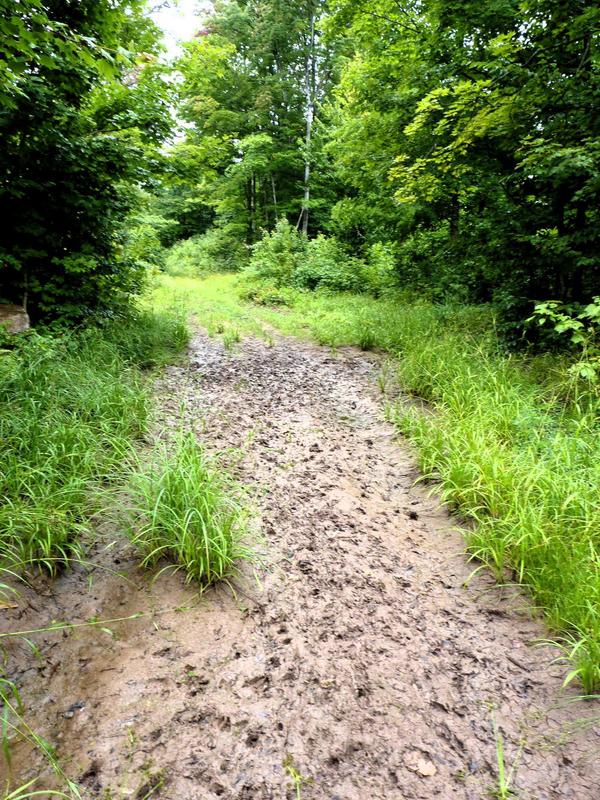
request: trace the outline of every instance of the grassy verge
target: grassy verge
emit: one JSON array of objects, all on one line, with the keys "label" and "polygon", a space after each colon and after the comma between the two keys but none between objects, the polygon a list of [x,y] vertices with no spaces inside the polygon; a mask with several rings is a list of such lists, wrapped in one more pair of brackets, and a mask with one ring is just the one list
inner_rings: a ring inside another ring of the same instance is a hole
[{"label": "grassy verge", "polygon": [[188,314],[193,314],[200,324],[212,335],[219,335],[226,339],[232,340],[239,339],[240,333],[268,338],[268,333],[252,307],[241,303],[234,286],[236,279],[234,275],[216,275],[202,282],[197,278],[162,276],[156,279],[153,293],[151,297],[152,307],[159,310],[175,308]]},{"label": "grassy verge", "polygon": [[112,479],[134,439],[144,431],[148,410],[148,399],[140,368],[161,363],[183,344],[187,335],[182,322],[170,316],[142,313],[137,317],[79,331],[45,335],[34,332],[12,339],[0,354],[0,490],[3,500],[0,510],[0,565],[16,572],[34,564],[44,565],[50,573],[79,551],[79,542],[93,508],[92,488]]},{"label": "grassy verge", "polygon": [[597,419],[597,403],[588,397],[584,404],[574,400],[562,378],[565,366],[551,357],[528,361],[503,354],[496,343],[491,315],[486,308],[434,306],[426,303],[412,304],[347,294],[323,294],[285,290],[284,307],[243,303],[234,277],[218,275],[202,280],[171,278],[161,283],[157,295],[162,303],[173,296],[211,330],[234,329],[242,333],[268,335],[269,326],[331,346],[354,345],[367,349],[377,348],[394,355],[401,387],[428,400],[437,413],[423,414],[399,401],[389,412],[399,430],[417,445],[423,475],[439,482],[443,499],[474,524],[467,528],[467,544],[473,556],[489,567],[500,581],[516,580],[527,586],[573,666],[568,679],[578,678],[587,693],[600,688],[600,430]]}]

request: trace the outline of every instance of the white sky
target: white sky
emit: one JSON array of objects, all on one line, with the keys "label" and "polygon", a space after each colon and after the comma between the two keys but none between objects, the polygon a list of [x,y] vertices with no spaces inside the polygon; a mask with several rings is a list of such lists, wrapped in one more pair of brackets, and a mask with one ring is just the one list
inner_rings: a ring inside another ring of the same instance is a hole
[{"label": "white sky", "polygon": [[[176,54],[179,42],[191,39],[200,26],[202,14],[211,8],[211,3],[207,0],[171,0],[166,7],[151,13],[152,19],[165,31],[165,41],[169,55]],[[158,5],[160,0],[150,0],[150,5]]]}]

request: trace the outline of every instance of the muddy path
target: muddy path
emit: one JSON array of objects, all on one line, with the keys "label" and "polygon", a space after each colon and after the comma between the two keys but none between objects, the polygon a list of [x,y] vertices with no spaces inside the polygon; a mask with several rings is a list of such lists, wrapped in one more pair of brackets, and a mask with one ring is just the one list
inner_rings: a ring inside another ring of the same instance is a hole
[{"label": "muddy path", "polygon": [[[232,352],[200,332],[191,344],[189,364],[169,368],[158,384],[161,407],[158,429],[190,425],[211,450],[239,450],[232,457],[259,510],[267,558],[256,579],[249,568],[236,583],[236,594],[221,586],[198,598],[179,576],[162,575],[153,583],[135,567],[135,556],[123,547],[96,550],[92,575],[78,569],[58,580],[40,596],[26,593],[12,619],[2,617],[2,625],[33,627],[53,619],[115,618],[143,612],[145,617],[109,625],[114,635],[86,628],[37,638],[44,659],[35,663],[24,645],[14,642],[8,652],[28,707],[30,722],[55,745],[67,772],[82,783],[85,798],[165,798],[169,800],[287,800],[296,797],[295,782],[303,800],[401,800],[447,798],[481,800],[497,787],[497,749],[491,720],[496,717],[509,768],[516,763],[515,789],[522,800],[596,800],[600,795],[600,724],[583,726],[581,719],[599,714],[597,707],[566,703],[576,692],[560,692],[562,669],[550,665],[554,651],[530,646],[545,633],[515,591],[500,592],[483,574],[462,586],[471,571],[455,523],[423,489],[415,488],[414,460],[382,417],[378,358],[349,350],[340,353],[276,336],[273,345],[247,338]],[[41,768],[38,757],[24,744],[15,753],[14,771],[23,779]],[[124,571],[126,581],[106,569]]]}]

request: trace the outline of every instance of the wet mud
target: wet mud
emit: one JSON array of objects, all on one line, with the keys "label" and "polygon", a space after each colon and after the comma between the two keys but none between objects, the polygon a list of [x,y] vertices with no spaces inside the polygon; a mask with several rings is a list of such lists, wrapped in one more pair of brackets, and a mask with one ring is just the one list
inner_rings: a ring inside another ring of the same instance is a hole
[{"label": "wet mud", "polygon": [[[597,800],[600,796],[600,727],[598,707],[574,701],[575,689],[561,690],[563,671],[552,648],[531,646],[547,634],[525,599],[513,589],[499,589],[481,572],[464,585],[472,571],[456,523],[416,481],[414,458],[384,419],[378,385],[380,358],[350,350],[338,352],[277,336],[271,344],[247,338],[232,352],[199,331],[193,340],[187,364],[168,368],[159,381],[159,433],[180,427],[193,428],[209,450],[221,451],[249,491],[258,514],[264,563],[200,597],[178,576],[164,573],[153,581],[136,567],[135,554],[122,544],[106,550],[101,541],[92,554],[93,569],[76,569],[35,592],[24,590],[17,609],[0,611],[3,629],[32,629],[56,620],[134,618],[87,628],[32,635],[41,652],[38,660],[21,640],[11,641],[6,657],[23,695],[28,722],[54,746],[66,772],[81,784],[84,798],[164,798],[168,800],[411,800],[437,798],[481,800],[498,789],[498,738],[502,739],[508,772],[514,766],[514,790],[522,800]],[[14,749],[13,781],[42,773],[47,786],[52,780],[40,756],[25,742]],[[102,536],[118,540],[118,531],[106,530]]]}]

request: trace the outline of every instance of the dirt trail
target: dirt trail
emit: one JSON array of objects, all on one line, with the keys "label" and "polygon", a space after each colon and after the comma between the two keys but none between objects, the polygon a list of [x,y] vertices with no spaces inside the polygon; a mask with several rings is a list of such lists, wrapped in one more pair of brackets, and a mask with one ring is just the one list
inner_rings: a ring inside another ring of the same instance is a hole
[{"label": "dirt trail", "polygon": [[[14,664],[30,664],[19,680],[37,727],[55,744],[68,772],[83,782],[86,798],[131,798],[283,800],[296,797],[293,775],[303,776],[302,800],[393,800],[488,797],[497,773],[492,707],[502,734],[509,766],[518,761],[515,786],[522,800],[598,800],[600,725],[583,730],[575,719],[599,710],[582,705],[564,706],[560,669],[548,666],[554,652],[529,646],[545,632],[527,613],[524,602],[502,596],[483,575],[462,587],[471,570],[452,522],[422,490],[413,488],[416,473],[410,454],[394,440],[392,427],[383,421],[376,383],[378,359],[349,350],[333,355],[325,349],[277,336],[273,346],[247,338],[234,353],[200,333],[192,343],[188,366],[169,368],[159,384],[163,426],[179,425],[182,400],[186,419],[211,449],[243,448],[238,474],[256,495],[269,559],[257,583],[248,572],[235,597],[223,586],[197,600],[179,576],[162,576],[152,585],[135,567],[131,552],[97,553],[98,561],[127,572],[129,583],[99,568],[89,589],[85,573],[76,571],[57,581],[10,625],[30,626],[55,618],[112,617],[191,604],[192,608],[112,625],[116,638],[88,629],[42,639],[43,664],[32,664],[22,645],[12,645]],[[24,747],[15,760],[23,775],[39,766]]]}]

